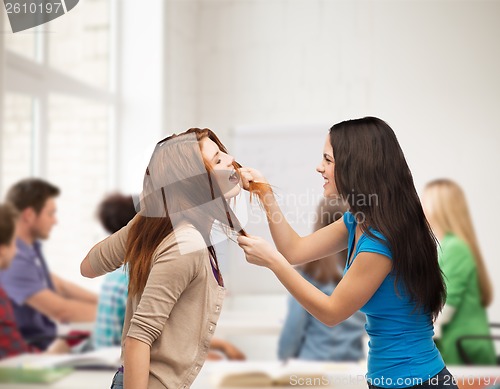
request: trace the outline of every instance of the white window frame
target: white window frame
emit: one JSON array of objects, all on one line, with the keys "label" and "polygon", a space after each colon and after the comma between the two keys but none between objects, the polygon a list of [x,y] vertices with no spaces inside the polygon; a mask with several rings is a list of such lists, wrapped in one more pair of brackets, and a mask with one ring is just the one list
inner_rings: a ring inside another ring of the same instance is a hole
[{"label": "white window frame", "polygon": [[[50,29],[50,23],[34,28],[33,33],[37,32],[36,38],[37,42],[35,59],[29,59],[7,49],[3,37],[0,38],[0,104],[0,125],[3,125],[4,95],[8,93],[18,93],[34,98],[33,117],[33,158],[31,175],[43,178],[47,178],[47,166],[48,102],[50,94],[55,93],[63,94],[98,103],[105,104],[109,107],[108,124],[108,189],[116,187],[118,174],[117,167],[117,131],[119,119],[119,100],[117,88],[119,75],[118,52],[120,43],[118,34],[120,6],[118,0],[110,0],[110,34],[109,83],[108,88],[100,88],[79,80],[48,65],[48,34],[42,32]],[[5,34],[9,33],[10,27],[3,25],[4,18],[0,18],[0,30]],[[0,148],[2,145],[3,133],[0,129]],[[0,181],[0,194],[6,190]],[[78,12],[76,7],[72,12]]]}]

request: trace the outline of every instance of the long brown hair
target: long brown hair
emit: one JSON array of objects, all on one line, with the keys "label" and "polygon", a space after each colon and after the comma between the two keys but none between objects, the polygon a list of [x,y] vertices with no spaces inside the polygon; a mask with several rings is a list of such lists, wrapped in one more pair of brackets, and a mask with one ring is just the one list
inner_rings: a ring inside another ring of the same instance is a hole
[{"label": "long brown hair", "polygon": [[[217,220],[226,228],[241,234],[246,234],[238,220],[228,205],[210,167],[202,158],[200,141],[207,137],[218,145],[220,150],[226,153],[227,149],[210,129],[192,128],[178,135],[169,136],[157,144],[145,175],[139,214],[130,226],[124,263],[128,266],[129,278],[129,295],[141,294],[146,284],[152,265],[153,255],[159,244],[171,233],[179,222],[186,221],[194,225],[202,235],[207,245],[210,256],[215,263],[219,285],[223,283],[219,270],[215,250],[210,242],[210,232],[205,221],[209,218]],[[209,203],[211,207],[202,207]],[[239,166],[235,163],[235,169]]]},{"label": "long brown hair", "polygon": [[458,184],[449,179],[437,179],[428,183],[425,188],[425,195],[430,201],[429,207],[430,219],[444,233],[452,233],[456,235],[468,245],[474,257],[476,264],[479,283],[481,294],[482,305],[486,307],[490,305],[493,299],[493,287],[484,262],[470,214],[465,195],[463,191]]},{"label": "long brown hair", "polygon": [[[343,251],[321,259],[303,264],[300,268],[303,272],[322,284],[332,282],[336,284],[341,281],[342,275],[340,269],[340,265],[345,263],[347,256],[347,249]],[[344,212],[348,211],[348,205],[344,200],[339,197],[322,199],[316,210],[316,214],[317,218],[313,230],[316,231],[334,222],[343,216]]]},{"label": "long brown hair", "polygon": [[15,235],[16,223],[19,216],[19,212],[17,210],[11,203],[0,204],[0,245],[10,245],[11,242]]},{"label": "long brown hair", "polygon": [[442,273],[438,264],[436,239],[426,219],[414,185],[413,178],[395,134],[388,124],[374,116],[360,119],[345,121],[334,125],[330,130],[330,140],[333,150],[335,164],[334,169],[335,183],[340,195],[348,201],[351,212],[355,215],[363,233],[380,241],[369,229],[373,228],[384,236],[392,253],[395,288],[402,284],[417,308],[422,308],[434,318],[439,314],[446,298],[446,291]]}]

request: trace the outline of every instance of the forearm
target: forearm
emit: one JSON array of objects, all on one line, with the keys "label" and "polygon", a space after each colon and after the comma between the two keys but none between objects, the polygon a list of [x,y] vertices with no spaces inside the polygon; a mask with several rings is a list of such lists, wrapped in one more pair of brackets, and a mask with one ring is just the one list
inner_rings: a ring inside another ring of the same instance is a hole
[{"label": "forearm", "polygon": [[147,389],[149,378],[150,356],[150,346],[143,342],[134,338],[127,337],[124,346],[124,389]]},{"label": "forearm", "polygon": [[[221,352],[230,360],[243,360],[246,358],[244,353],[235,346],[229,342],[218,338],[212,338],[210,345],[211,350],[216,350]],[[215,353],[215,359],[219,359]]]},{"label": "forearm", "polygon": [[324,324],[331,326],[335,325],[344,320],[335,310],[335,306],[332,302],[332,298],[326,295],[306,280],[283,258],[283,260],[277,261],[271,268],[279,280],[296,300],[301,305],[313,316]]},{"label": "forearm", "polygon": [[66,281],[62,282],[62,292],[63,296],[83,302],[86,302],[94,304],[98,304],[98,296],[94,293],[87,290],[73,283]]},{"label": "forearm", "polygon": [[226,342],[221,339],[217,338],[212,338],[210,342],[210,348],[214,350],[224,351]]},{"label": "forearm", "polygon": [[46,354],[65,354],[70,352],[71,350],[70,346],[68,344],[65,339],[56,338],[49,346],[45,351]]},{"label": "forearm", "polygon": [[97,304],[88,302],[84,302],[76,300],[67,299],[67,304],[62,308],[60,313],[58,313],[56,319],[61,322],[65,323],[72,322],[93,322],[96,318]]},{"label": "forearm", "polygon": [[272,237],[277,249],[292,263],[294,248],[295,246],[301,238],[290,225],[277,202],[273,193],[270,192],[263,195],[261,198],[262,203],[266,212],[268,223]]}]

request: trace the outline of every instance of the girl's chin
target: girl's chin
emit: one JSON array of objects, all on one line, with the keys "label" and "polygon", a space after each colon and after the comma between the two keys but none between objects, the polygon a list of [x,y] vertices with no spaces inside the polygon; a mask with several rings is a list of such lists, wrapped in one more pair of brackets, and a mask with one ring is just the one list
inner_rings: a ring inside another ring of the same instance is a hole
[{"label": "girl's chin", "polygon": [[323,193],[323,197],[328,198],[334,197],[338,197],[338,193],[337,192],[332,190],[329,188],[325,188]]},{"label": "girl's chin", "polygon": [[235,197],[241,192],[241,188],[239,185],[235,185],[233,188],[224,194],[225,199],[230,199]]}]

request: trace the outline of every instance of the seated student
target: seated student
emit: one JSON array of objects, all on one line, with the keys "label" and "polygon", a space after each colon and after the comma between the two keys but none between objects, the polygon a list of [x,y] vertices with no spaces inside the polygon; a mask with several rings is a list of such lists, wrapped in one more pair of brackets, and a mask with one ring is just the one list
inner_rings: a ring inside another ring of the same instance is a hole
[{"label": "seated student", "polygon": [[[103,347],[120,346],[125,316],[125,312],[128,294],[128,286],[129,280],[128,273],[123,266],[106,275],[102,284],[98,303],[96,320],[92,336],[92,348],[98,349]],[[98,206],[97,215],[103,227],[108,233],[113,234],[128,224],[136,214],[133,198],[119,193],[107,195]],[[208,353],[207,359],[215,360],[224,358],[241,360],[246,358],[243,353],[230,343],[221,339],[212,338],[210,345],[212,350]]]},{"label": "seated student", "polygon": [[[10,301],[0,283],[0,359],[15,356],[19,354],[39,351],[36,347],[28,345],[24,340],[17,327]],[[15,232],[16,226],[17,212],[11,205],[3,204],[0,207],[0,270],[7,269],[10,265],[16,253]],[[69,349],[65,342],[58,339],[48,348],[48,351],[54,353],[63,352],[67,352]]]},{"label": "seated student", "polygon": [[[99,348],[113,346],[120,346],[125,315],[125,311],[128,293],[128,274],[122,266],[120,268],[106,275],[101,286],[98,303],[96,320],[92,335],[92,342],[93,348]],[[126,196],[119,193],[115,193],[105,197],[98,207],[97,215],[102,225],[107,232],[111,234],[116,232],[126,225],[132,220],[136,213],[132,196]]]},{"label": "seated student", "polygon": [[[364,358],[362,340],[364,333],[365,316],[359,311],[340,324],[334,327],[329,327],[322,323],[311,315],[298,303],[296,299],[290,296],[287,316],[280,337],[278,347],[278,356],[280,360],[294,359],[336,361],[358,361]],[[331,295],[342,276],[341,272],[345,264],[347,256],[347,250],[303,265],[298,268],[299,272],[310,282],[327,295]],[[315,231],[332,223],[341,218],[348,207],[340,198],[331,198],[333,199],[322,200],[317,209],[317,221],[314,227]]]},{"label": "seated student", "polygon": [[42,350],[46,349],[56,336],[56,322],[89,322],[95,319],[97,296],[86,290],[51,273],[42,253],[40,240],[47,239],[53,226],[56,222],[56,205],[55,198],[60,192],[58,188],[43,180],[34,178],[30,178],[20,181],[11,187],[7,195],[7,201],[15,206],[20,215],[18,225],[16,245],[18,250],[10,268],[0,271],[0,281],[11,301],[18,327],[24,339]]},{"label": "seated student", "polygon": [[[440,315],[434,324],[435,338],[436,344],[446,364],[459,365],[469,363],[488,365],[496,364],[495,348],[490,333],[486,308],[491,304],[493,297],[493,287],[477,239],[464,192],[458,184],[449,179],[438,179],[426,184],[422,201],[427,219],[436,237],[440,241],[439,264],[444,275],[447,291],[446,302]],[[464,336],[478,337],[462,341],[462,346],[468,360],[460,353],[457,341]]]}]

